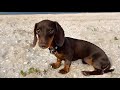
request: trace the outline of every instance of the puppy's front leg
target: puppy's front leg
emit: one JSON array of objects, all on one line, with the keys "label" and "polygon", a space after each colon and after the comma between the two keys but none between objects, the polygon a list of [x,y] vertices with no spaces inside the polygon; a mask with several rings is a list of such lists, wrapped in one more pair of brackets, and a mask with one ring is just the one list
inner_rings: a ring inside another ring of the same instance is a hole
[{"label": "puppy's front leg", "polygon": [[59,73],[64,74],[68,73],[70,69],[71,61],[67,59],[66,58],[64,68],[59,71]]},{"label": "puppy's front leg", "polygon": [[57,61],[58,62],[54,63],[51,64],[52,68],[56,69],[60,67],[61,66],[61,62],[62,60],[61,59],[57,59]]}]

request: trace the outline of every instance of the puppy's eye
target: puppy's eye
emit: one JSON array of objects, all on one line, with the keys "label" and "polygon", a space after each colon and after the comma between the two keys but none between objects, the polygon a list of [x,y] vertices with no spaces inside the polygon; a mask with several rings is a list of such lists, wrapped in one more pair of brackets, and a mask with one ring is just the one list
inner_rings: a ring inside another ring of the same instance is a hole
[{"label": "puppy's eye", "polygon": [[39,28],[38,30],[36,30],[37,35],[40,31]]},{"label": "puppy's eye", "polygon": [[51,29],[50,28],[49,33],[53,33],[54,31],[55,30]]}]

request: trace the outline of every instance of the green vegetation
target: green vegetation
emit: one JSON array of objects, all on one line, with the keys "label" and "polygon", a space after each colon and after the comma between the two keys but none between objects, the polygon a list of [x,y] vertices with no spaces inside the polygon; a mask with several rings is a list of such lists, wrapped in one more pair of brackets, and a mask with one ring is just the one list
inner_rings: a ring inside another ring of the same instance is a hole
[{"label": "green vegetation", "polygon": [[27,74],[28,75],[32,73],[40,73],[40,70],[36,68],[30,67],[32,68],[27,69],[29,70],[25,72],[22,70],[21,69],[20,73],[24,78]]}]

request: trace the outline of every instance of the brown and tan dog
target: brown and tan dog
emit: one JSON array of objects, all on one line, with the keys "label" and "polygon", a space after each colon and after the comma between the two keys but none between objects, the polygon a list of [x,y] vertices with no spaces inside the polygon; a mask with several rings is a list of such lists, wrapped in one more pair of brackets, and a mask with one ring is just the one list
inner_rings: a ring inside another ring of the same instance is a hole
[{"label": "brown and tan dog", "polygon": [[34,31],[34,35],[33,48],[36,44],[38,38],[39,42],[38,43],[40,47],[44,49],[49,48],[50,52],[54,54],[57,58],[57,62],[50,65],[55,69],[58,68],[61,66],[61,61],[64,60],[65,62],[64,68],[59,71],[59,73],[65,74],[69,72],[70,70],[71,61],[78,60],[78,59],[82,59],[82,61],[84,64],[88,64],[93,66],[95,70],[93,71],[82,71],[83,74],[87,76],[88,75],[102,75],[104,73],[111,72],[115,70],[113,69],[109,69],[111,68],[111,64],[107,56],[104,51],[97,46],[89,42],[82,40],[75,39],[68,37],[64,37],[64,32],[62,28],[58,22],[49,20],[44,20],[40,22],[35,24]]}]

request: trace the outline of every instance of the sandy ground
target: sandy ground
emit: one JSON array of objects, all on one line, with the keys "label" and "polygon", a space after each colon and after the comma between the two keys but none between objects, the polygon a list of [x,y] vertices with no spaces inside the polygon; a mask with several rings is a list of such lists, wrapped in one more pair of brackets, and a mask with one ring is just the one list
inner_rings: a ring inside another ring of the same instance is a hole
[{"label": "sandy ground", "polygon": [[[0,78],[119,78],[120,76],[120,13],[80,13],[78,14],[52,14],[24,15],[0,15],[0,42],[1,40],[0,49]],[[59,74],[58,72],[62,67],[63,69],[63,65],[58,69],[55,70],[50,67],[49,64],[56,61],[56,57],[51,54],[50,54],[48,49],[43,50],[36,45],[36,47],[34,48],[30,48],[30,44],[32,43],[33,39],[33,32],[34,24],[44,19],[46,19],[58,21],[59,23],[63,28],[66,36],[89,41],[97,45],[103,49],[105,51],[109,58],[112,64],[112,68],[115,68],[115,71],[112,73],[108,73],[103,75],[95,76],[87,76],[87,77],[82,75],[81,71],[86,70],[93,70],[92,66],[85,65],[81,63],[81,60],[76,61],[72,63],[70,72],[68,74],[64,75]],[[26,71],[32,67],[37,68],[41,71],[38,73],[31,73],[23,77],[20,72],[21,70]]]}]

